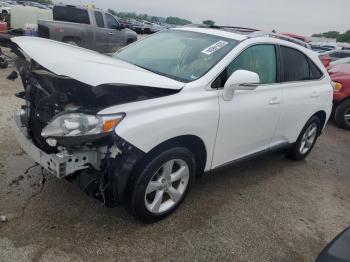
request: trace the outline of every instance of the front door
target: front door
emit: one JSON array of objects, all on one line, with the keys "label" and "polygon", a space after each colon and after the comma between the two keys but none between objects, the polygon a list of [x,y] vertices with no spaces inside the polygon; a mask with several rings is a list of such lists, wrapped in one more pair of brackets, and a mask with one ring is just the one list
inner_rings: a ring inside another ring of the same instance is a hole
[{"label": "front door", "polygon": [[[227,101],[223,100],[222,93],[219,99],[220,109],[220,116],[212,168],[215,168],[230,162],[261,151],[268,149],[273,138],[278,120],[280,115],[280,105],[282,101],[282,91],[280,86],[277,82],[277,70],[276,47],[271,44],[259,44],[248,48],[244,51],[229,65],[224,73],[226,79],[235,71],[241,69],[248,70],[257,73],[260,78],[260,83],[256,89],[252,91],[236,91],[231,101]],[[225,79],[222,84],[224,86]]]},{"label": "front door", "polygon": [[127,40],[126,37],[126,29],[121,29],[120,26],[119,22],[111,15],[106,13],[105,15],[108,31],[109,50],[110,54],[116,51],[120,48],[126,45]]}]

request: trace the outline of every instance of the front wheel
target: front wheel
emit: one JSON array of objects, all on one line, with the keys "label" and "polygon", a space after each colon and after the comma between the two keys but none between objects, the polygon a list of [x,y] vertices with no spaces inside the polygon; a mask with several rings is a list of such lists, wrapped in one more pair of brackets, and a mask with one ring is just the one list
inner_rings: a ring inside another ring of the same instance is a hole
[{"label": "front wheel", "polygon": [[138,167],[129,186],[131,190],[128,196],[128,209],[134,216],[145,222],[149,222],[156,221],[172,213],[181,203],[190,189],[195,177],[195,161],[192,152],[183,147],[175,147],[167,150],[153,157]]},{"label": "front wheel", "polygon": [[305,158],[311,151],[313,148],[315,144],[321,129],[321,122],[318,116],[313,116],[306,124],[300,134],[296,142],[293,146],[288,153],[288,156],[295,160],[301,160]]}]

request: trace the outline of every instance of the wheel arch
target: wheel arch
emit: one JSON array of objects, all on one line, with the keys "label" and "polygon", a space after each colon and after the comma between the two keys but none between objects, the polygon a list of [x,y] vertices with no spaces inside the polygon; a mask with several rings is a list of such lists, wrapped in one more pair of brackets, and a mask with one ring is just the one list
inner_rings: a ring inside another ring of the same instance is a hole
[{"label": "wheel arch", "polygon": [[181,146],[185,147],[192,152],[196,162],[196,175],[201,176],[204,172],[207,160],[207,150],[204,141],[199,137],[195,135],[183,135],[174,137],[163,142],[159,144],[149,151],[145,156],[146,159],[152,157],[160,152],[173,147],[177,146]]},{"label": "wheel arch", "polygon": [[319,131],[319,134],[317,135],[321,135],[322,131],[324,128],[326,123],[327,117],[327,115],[325,111],[321,110],[317,112],[311,117],[316,116],[320,119],[321,123],[321,127]]}]

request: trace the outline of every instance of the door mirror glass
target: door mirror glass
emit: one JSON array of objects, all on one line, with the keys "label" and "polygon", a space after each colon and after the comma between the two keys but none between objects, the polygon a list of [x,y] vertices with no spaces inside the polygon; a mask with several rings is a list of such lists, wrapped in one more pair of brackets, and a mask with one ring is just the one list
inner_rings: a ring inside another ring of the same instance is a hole
[{"label": "door mirror glass", "polygon": [[260,83],[260,79],[258,74],[251,71],[243,70],[236,70],[228,79],[225,84],[224,89],[224,100],[231,100],[233,96],[235,90],[252,90],[256,89],[258,84]]}]

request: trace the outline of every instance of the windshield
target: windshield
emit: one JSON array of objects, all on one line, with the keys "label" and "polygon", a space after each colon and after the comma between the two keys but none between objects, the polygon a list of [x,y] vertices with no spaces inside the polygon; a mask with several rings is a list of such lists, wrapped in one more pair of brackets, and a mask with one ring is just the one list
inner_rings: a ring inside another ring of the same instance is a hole
[{"label": "windshield", "polygon": [[188,82],[193,81],[201,77],[209,71],[214,66],[229,52],[239,43],[235,40],[212,35],[179,30],[167,30],[156,34],[119,51],[113,55],[115,57],[155,73],[177,80],[184,82]]}]

